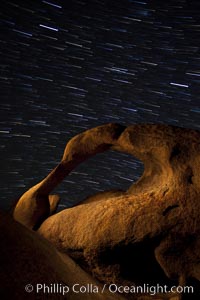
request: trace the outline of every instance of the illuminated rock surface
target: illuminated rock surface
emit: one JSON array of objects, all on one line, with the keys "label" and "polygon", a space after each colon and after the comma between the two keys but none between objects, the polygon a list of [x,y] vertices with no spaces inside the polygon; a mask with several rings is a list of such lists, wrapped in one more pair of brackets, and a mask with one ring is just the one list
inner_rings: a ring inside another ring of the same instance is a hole
[{"label": "illuminated rock surface", "polygon": [[[67,253],[85,269],[98,279],[107,283],[113,282],[141,284],[145,282],[152,284],[158,283],[172,285],[184,282],[193,277],[197,283],[200,279],[200,235],[200,143],[200,135],[198,131],[163,125],[134,125],[126,128],[116,124],[108,124],[87,131],[71,139],[67,145],[61,163],[40,183],[25,193],[19,201],[14,213],[14,217],[29,228],[37,228],[42,221],[46,218],[39,229],[39,233],[54,244],[61,251]],[[48,200],[49,194],[58,183],[77,165],[93,155],[109,149],[129,153],[141,160],[144,164],[144,175],[124,193],[118,192],[103,193],[86,200],[76,206],[62,211],[48,218]],[[44,209],[44,202],[47,208]]]}]

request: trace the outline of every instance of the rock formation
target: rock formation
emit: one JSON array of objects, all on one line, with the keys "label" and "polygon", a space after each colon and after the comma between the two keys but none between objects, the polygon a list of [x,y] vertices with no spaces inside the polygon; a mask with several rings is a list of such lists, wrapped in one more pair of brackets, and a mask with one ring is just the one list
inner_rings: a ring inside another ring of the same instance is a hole
[{"label": "rock formation", "polygon": [[[73,138],[67,145],[61,163],[40,183],[25,193],[18,202],[14,212],[14,217],[29,228],[36,228],[41,224],[38,233],[50,241],[61,251],[67,253],[92,275],[103,282],[108,283],[112,282],[141,284],[145,282],[153,284],[160,283],[171,285],[184,283],[191,278],[195,279],[198,284],[200,280],[200,151],[200,135],[198,131],[163,125],[134,125],[126,128],[115,124],[108,124],[87,131]],[[76,206],[62,211],[48,218],[49,192],[75,167],[81,162],[95,154],[109,149],[129,153],[141,160],[144,164],[144,172],[141,178],[124,193],[112,193],[88,199]],[[139,296],[131,296],[131,299],[140,299]]]},{"label": "rock formation", "polygon": [[[5,300],[9,300],[13,299],[20,300],[33,300],[37,299],[62,300],[60,299],[77,300],[81,299],[90,300],[104,300],[102,299],[116,300],[125,299],[118,295],[114,295],[105,289],[104,293],[74,293],[72,287],[76,284],[87,287],[88,284],[96,286],[101,290],[102,289],[102,285],[87,274],[74,262],[67,256],[60,253],[46,240],[40,237],[34,232],[29,230],[4,213],[0,212],[0,238],[1,242],[0,255],[0,299]],[[55,284],[54,291],[56,292],[49,293],[46,287],[46,294],[39,287],[37,293],[37,284],[45,284],[48,288]],[[65,289],[66,294],[63,294],[62,286],[69,286],[69,292]],[[31,293],[31,285],[32,285],[34,289]],[[75,289],[78,291],[79,287]]]},{"label": "rock formation", "polygon": [[46,178],[23,194],[16,205],[14,212],[14,218],[27,227],[33,229],[37,229],[40,224],[50,215],[52,208],[56,206],[59,200],[58,197],[52,197],[50,193],[65,177],[68,174],[79,164],[90,157],[95,155],[108,149],[113,145],[125,127],[117,124],[109,124],[97,127],[80,134],[70,140],[65,149],[63,157],[61,161],[58,165]]}]

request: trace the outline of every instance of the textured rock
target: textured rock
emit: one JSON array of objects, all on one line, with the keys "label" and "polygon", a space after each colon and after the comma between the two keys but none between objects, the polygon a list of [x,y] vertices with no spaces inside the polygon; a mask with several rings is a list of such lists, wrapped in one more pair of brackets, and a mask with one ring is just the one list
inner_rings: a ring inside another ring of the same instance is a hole
[{"label": "textured rock", "polygon": [[[18,300],[33,299],[50,299],[54,300],[61,299],[77,300],[82,299],[88,300],[119,299],[124,299],[118,295],[114,295],[105,290],[104,294],[98,293],[89,293],[77,294],[72,291],[72,286],[77,283],[87,287],[88,284],[92,284],[101,290],[102,288],[101,284],[94,280],[87,274],[75,263],[67,256],[60,253],[47,241],[39,236],[34,232],[29,230],[20,224],[16,222],[9,216],[3,213],[0,213],[0,237],[1,241],[0,256],[0,299],[5,300],[9,300],[14,299]],[[36,285],[41,283],[50,286],[59,283],[57,291],[61,291],[60,286],[69,286],[70,292],[63,296],[62,293],[49,293],[36,292]],[[25,288],[26,284],[31,284],[35,287],[33,293],[26,293]]]},{"label": "textured rock", "polygon": [[[72,208],[66,209],[46,219],[38,230],[39,234],[43,236],[54,244],[59,250],[69,254],[86,270],[102,281],[108,283],[112,282],[141,284],[145,282],[150,283],[176,284],[187,281],[190,277],[200,281],[200,252],[199,248],[200,230],[200,135],[198,131],[163,125],[134,125],[126,128],[113,124],[109,124],[88,131],[75,137],[67,144],[62,161],[57,168],[61,168],[61,172],[53,171],[44,181],[22,196],[15,211],[15,218],[30,228],[34,227],[38,220],[33,218],[31,213],[32,205],[26,205],[30,198],[26,197],[35,189],[40,190],[40,184],[47,195],[53,187],[61,181],[63,177],[79,163],[99,152],[111,149],[131,154],[144,162],[144,172],[140,180],[131,186],[127,192],[101,194],[89,199]],[[40,211],[40,201],[37,201],[38,209]],[[33,204],[36,199],[32,196]]]}]

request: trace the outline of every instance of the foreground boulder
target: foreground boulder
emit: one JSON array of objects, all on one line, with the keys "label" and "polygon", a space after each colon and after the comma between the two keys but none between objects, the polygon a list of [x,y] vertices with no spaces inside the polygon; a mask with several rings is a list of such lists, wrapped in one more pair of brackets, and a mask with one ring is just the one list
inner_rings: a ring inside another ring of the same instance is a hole
[{"label": "foreground boulder", "polygon": [[[116,294],[112,294],[105,289],[104,294],[101,293],[102,285],[87,274],[74,262],[67,256],[60,253],[47,241],[39,236],[34,232],[29,230],[20,224],[16,222],[8,215],[0,212],[0,238],[1,242],[0,255],[0,299],[5,300],[9,300],[13,299],[20,300],[31,299],[51,299],[49,300],[66,299],[76,300],[83,299],[87,300],[120,299],[124,299]],[[86,287],[90,291],[85,293],[77,293],[81,286]],[[95,293],[95,287],[99,287],[99,292]],[[76,283],[75,292],[73,292],[73,287]],[[69,292],[66,290],[69,286]]]},{"label": "foreground boulder", "polygon": [[[49,175],[52,180],[45,179],[45,189],[48,193],[56,181],[56,183],[69,172],[69,164],[73,168],[78,164],[96,153],[110,149],[131,154],[144,162],[144,172],[141,178],[125,192],[104,194],[91,198],[72,208],[66,209],[46,219],[39,228],[38,233],[50,241],[61,251],[67,253],[77,261],[84,269],[103,282],[108,283],[112,282],[141,284],[145,282],[152,284],[161,283],[171,285],[185,284],[189,279],[195,280],[197,286],[200,279],[200,144],[200,135],[198,131],[163,125],[134,125],[126,128],[113,124],[109,124],[88,131],[72,139],[67,145],[63,159],[58,167],[62,169],[62,172],[55,172],[56,176]],[[26,218],[26,226],[34,227],[33,217],[29,224],[31,206],[24,209],[21,215],[21,208],[29,201],[22,197],[16,209],[14,215],[22,224]],[[37,201],[38,211],[41,202]]]}]

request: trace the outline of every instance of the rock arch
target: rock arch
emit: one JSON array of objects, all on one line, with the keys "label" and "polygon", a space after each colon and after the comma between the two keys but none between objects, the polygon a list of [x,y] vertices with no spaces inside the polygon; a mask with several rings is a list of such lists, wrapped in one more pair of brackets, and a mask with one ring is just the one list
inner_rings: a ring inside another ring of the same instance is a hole
[{"label": "rock arch", "polygon": [[82,162],[98,153],[106,151],[115,144],[118,138],[125,128],[124,126],[117,124],[106,124],[86,131],[72,138],[67,144],[61,161],[52,171],[49,175],[22,195],[15,207],[14,212],[14,218],[27,227],[31,229],[37,229],[40,224],[50,215],[51,211],[55,209],[59,201],[59,197],[56,195],[49,195],[60,182],[78,165]]},{"label": "rock arch", "polygon": [[[200,254],[199,250],[200,216],[200,135],[198,131],[165,125],[139,124],[126,127],[115,124],[107,124],[89,130],[71,139],[66,146],[63,157],[59,165],[40,183],[28,191],[22,196],[15,209],[14,215],[17,220],[32,229],[38,224],[38,215],[40,211],[43,221],[49,212],[41,209],[41,202],[49,206],[48,196],[52,189],[75,167],[86,159],[97,153],[110,149],[129,153],[143,161],[145,169],[143,175],[137,183],[131,186],[127,192],[121,195],[111,195],[98,201],[90,201],[62,211],[46,219],[37,232],[53,243],[60,250],[69,254],[81,264],[86,265],[89,271],[96,275],[98,279],[108,282],[116,279],[123,280],[121,270],[120,262],[113,264],[109,263],[112,254],[119,245],[132,248],[134,260],[134,245],[140,245],[137,249],[148,244],[155,252],[155,257],[163,269],[166,275],[173,279],[193,277],[200,281]],[[100,259],[105,250],[109,249],[110,254],[107,265],[103,264]]]}]

